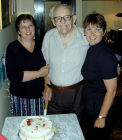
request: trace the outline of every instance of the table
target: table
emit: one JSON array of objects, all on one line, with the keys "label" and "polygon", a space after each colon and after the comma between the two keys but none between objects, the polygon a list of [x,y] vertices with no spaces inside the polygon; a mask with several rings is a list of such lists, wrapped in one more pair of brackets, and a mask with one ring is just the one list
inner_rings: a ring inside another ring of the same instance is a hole
[{"label": "table", "polygon": [[[56,132],[55,133],[52,139],[53,140],[85,140],[81,129],[79,123],[77,119],[77,116],[74,114],[60,114],[56,115],[47,115],[46,117],[50,119],[56,127],[58,131]],[[18,116],[16,117],[6,117],[5,121],[3,126],[2,133],[8,140],[19,140],[18,135],[19,127],[22,120],[28,116],[24,116],[20,117]]]}]

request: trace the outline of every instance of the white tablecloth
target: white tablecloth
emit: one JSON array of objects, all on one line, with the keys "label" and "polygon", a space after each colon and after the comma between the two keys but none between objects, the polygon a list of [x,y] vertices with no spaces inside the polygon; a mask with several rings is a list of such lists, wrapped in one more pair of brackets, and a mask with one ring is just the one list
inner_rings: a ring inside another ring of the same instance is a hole
[{"label": "white tablecloth", "polygon": [[[84,135],[83,137],[82,131],[78,122],[77,118],[75,114],[60,114],[58,115],[47,115],[46,117],[50,119],[56,127],[58,131],[56,132],[55,133],[52,139],[53,140],[84,140]],[[2,134],[9,140],[19,140],[18,135],[19,128],[21,121],[25,118],[27,117],[25,116],[21,116],[23,117],[7,117],[5,120],[5,122],[2,130]]]}]

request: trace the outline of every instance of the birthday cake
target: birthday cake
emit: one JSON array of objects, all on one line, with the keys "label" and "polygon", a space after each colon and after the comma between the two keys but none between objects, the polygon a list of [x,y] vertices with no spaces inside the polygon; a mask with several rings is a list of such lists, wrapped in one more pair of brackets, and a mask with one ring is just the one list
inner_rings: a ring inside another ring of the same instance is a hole
[{"label": "birthday cake", "polygon": [[19,136],[21,140],[50,140],[54,134],[53,125],[52,126],[52,121],[45,117],[41,116],[34,116],[32,117],[28,117],[22,121],[20,125]]}]

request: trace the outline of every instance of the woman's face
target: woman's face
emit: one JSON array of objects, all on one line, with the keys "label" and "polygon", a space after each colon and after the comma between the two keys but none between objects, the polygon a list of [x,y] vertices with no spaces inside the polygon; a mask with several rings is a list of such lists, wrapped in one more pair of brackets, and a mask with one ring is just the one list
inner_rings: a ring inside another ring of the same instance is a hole
[{"label": "woman's face", "polygon": [[85,34],[88,41],[90,45],[94,45],[99,43],[102,39],[105,33],[102,28],[101,28],[94,24],[90,24],[85,28],[84,32],[85,30]]},{"label": "woman's face", "polygon": [[19,31],[18,32],[21,38],[26,39],[33,39],[33,38],[35,34],[35,27],[32,22],[33,21],[26,19],[28,20],[22,20],[20,23],[19,27]]}]

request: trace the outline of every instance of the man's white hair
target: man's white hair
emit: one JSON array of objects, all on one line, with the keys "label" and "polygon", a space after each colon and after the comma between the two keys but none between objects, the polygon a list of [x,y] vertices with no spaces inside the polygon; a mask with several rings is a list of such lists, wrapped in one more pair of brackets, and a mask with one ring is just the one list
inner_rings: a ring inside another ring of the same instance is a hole
[{"label": "man's white hair", "polygon": [[49,13],[49,17],[52,18],[54,18],[54,10],[58,7],[67,7],[71,10],[72,14],[73,15],[74,15],[72,7],[66,4],[59,4],[54,6],[50,9]]}]

